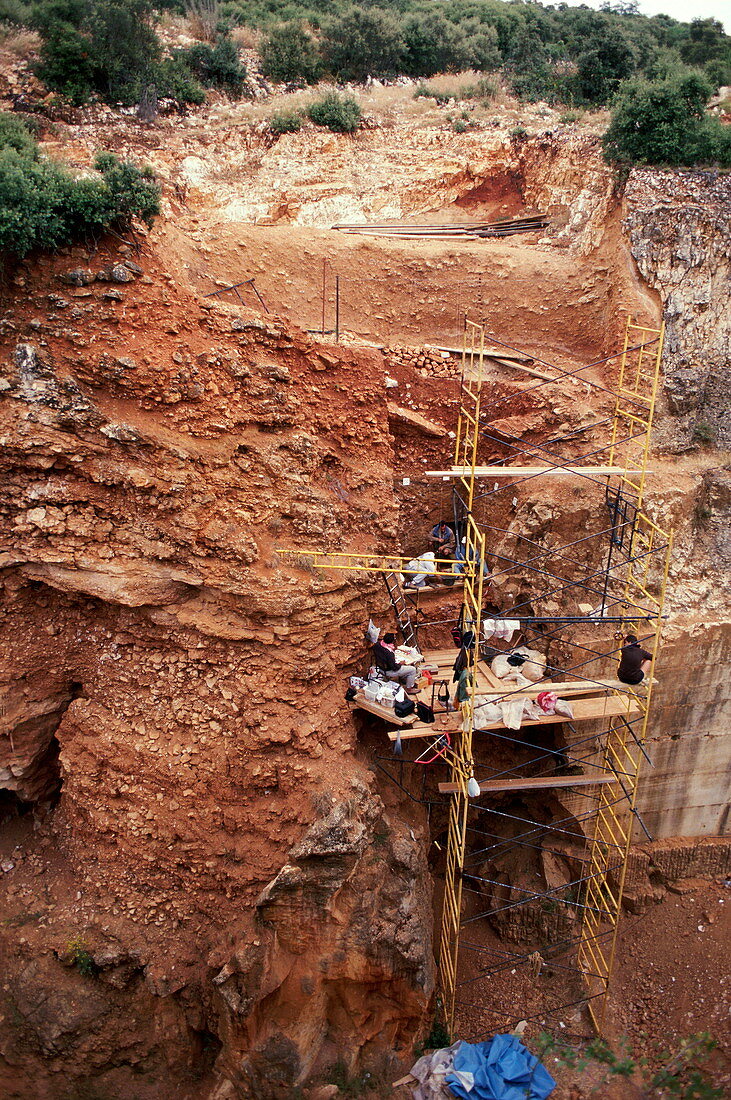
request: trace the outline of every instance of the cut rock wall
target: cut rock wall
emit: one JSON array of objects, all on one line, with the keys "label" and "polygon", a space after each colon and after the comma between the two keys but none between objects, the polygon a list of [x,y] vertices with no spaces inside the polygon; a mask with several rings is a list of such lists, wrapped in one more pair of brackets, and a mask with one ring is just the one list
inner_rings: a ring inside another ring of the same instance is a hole
[{"label": "cut rock wall", "polygon": [[631,172],[625,193],[626,227],[633,256],[644,278],[661,296],[666,327],[665,349],[663,358],[664,390],[670,412],[678,418],[672,425],[670,440],[679,450],[694,440],[729,445],[731,430],[728,414],[728,393],[731,380],[731,312],[728,307],[731,272],[728,243],[731,236],[731,177],[717,172],[704,170],[663,171],[635,169]]},{"label": "cut rock wall", "polygon": [[[4,444],[0,512],[8,538],[0,560],[0,685],[8,699],[0,732],[0,788],[27,803],[60,793],[59,805],[10,853],[3,930],[17,1028],[3,1033],[11,1080],[47,1082],[57,1072],[136,1096],[132,1065],[157,1077],[157,1096],[179,1097],[191,1065],[200,1075],[199,1095],[233,1086],[236,1096],[276,1097],[347,1048],[355,1060],[367,1056],[384,1035],[394,1045],[408,1045],[429,1005],[432,990],[431,911],[420,840],[389,820],[356,753],[356,731],[340,686],[347,670],[361,667],[364,608],[383,609],[382,588],[278,559],[275,546],[388,545],[395,532],[388,411],[380,356],[314,345],[304,335],[170,292],[155,251],[148,246],[140,274],[111,301],[97,281],[73,285],[59,313],[58,288],[70,262],[45,263],[3,325],[0,421]],[[59,1042],[48,1041],[35,1007],[54,983],[72,1003]],[[69,943],[81,939],[99,981],[61,967]],[[164,1015],[168,1072],[148,1028]],[[11,951],[18,923],[28,925],[19,950]],[[85,1061],[88,1027],[93,1031],[94,1058]],[[133,1045],[135,1060],[116,1059]],[[352,447],[366,433],[368,448]]]}]

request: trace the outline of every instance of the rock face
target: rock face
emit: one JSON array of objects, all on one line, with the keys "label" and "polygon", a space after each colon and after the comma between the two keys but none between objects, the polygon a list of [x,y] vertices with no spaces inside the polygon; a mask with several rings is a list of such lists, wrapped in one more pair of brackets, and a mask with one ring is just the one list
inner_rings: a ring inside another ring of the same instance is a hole
[{"label": "rock face", "polygon": [[236,1039],[227,1048],[223,1072],[239,1094],[273,1099],[286,1093],[319,1064],[340,1059],[352,1066],[378,1048],[403,1049],[420,1020],[433,985],[429,956],[432,917],[425,862],[405,833],[395,834],[384,815],[383,805],[355,780],[349,800],[335,804],[290,851],[288,861],[257,899],[257,939],[248,949],[238,949],[213,979],[225,1006],[226,1026],[235,1035],[258,1021],[256,1049],[236,1051]]},{"label": "rock face", "polygon": [[[388,820],[356,751],[356,731],[340,687],[347,670],[360,670],[363,617],[385,605],[382,588],[278,557],[276,547],[388,547],[396,534],[386,393],[376,355],[315,346],[301,333],[167,292],[152,251],[128,309],[95,283],[75,283],[61,323],[47,297],[70,263],[45,271],[3,332],[0,431],[4,442],[0,499],[3,528],[0,680],[5,700],[0,731],[0,806],[27,807],[61,794],[57,809],[40,826],[41,848],[19,845],[8,860],[7,978],[19,985],[14,1009],[21,1031],[7,1038],[12,1077],[91,1074],[117,1094],[140,1095],[129,1074],[145,1068],[158,1082],[156,1096],[178,1096],[193,1066],[201,1096],[232,1081],[236,1096],[279,1095],[277,1080],[293,1085],[346,1049],[355,1063],[383,1041],[408,1046],[426,1011],[432,994],[431,911],[420,844]],[[30,910],[34,918],[18,952],[9,941]],[[59,989],[59,1003],[37,1010],[45,986]],[[48,892],[34,910],[35,874],[42,875]]]},{"label": "rock face", "polygon": [[666,171],[633,170],[625,194],[627,210],[626,224],[633,255],[644,278],[661,296],[666,327],[666,338],[663,362],[665,392],[670,411],[680,419],[676,427],[682,441],[730,443],[731,437],[728,414],[731,344],[731,318],[728,307],[731,266],[728,243],[731,232],[731,181],[727,175],[702,170]]}]

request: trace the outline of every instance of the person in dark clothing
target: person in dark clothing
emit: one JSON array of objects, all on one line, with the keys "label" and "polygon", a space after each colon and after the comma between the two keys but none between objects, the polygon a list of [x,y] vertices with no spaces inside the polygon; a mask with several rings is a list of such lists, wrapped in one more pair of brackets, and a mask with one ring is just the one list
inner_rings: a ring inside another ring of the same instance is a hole
[{"label": "person in dark clothing", "polygon": [[385,672],[387,679],[401,683],[409,694],[419,694],[415,686],[418,676],[418,670],[413,666],[399,663],[395,657],[396,639],[394,633],[386,633],[381,640],[377,641],[373,647],[374,661],[377,667]]},{"label": "person in dark clothing", "polygon": [[637,637],[633,634],[628,634],[624,640],[625,644],[622,648],[620,661],[617,674],[619,681],[631,685],[637,685],[641,683],[646,673],[651,669],[652,655],[640,647]]}]

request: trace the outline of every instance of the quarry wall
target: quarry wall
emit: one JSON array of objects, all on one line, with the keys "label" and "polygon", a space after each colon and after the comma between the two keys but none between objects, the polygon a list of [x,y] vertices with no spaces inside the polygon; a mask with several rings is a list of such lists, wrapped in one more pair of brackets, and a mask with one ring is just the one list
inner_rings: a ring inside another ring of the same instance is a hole
[{"label": "quarry wall", "polygon": [[[369,613],[386,613],[381,585],[317,571],[307,561],[281,561],[275,547],[413,548],[443,504],[397,482],[445,459],[456,416],[453,378],[425,378],[410,364],[398,366],[398,402],[442,430],[428,436],[389,407],[380,352],[317,342],[290,323],[317,312],[322,259],[348,264],[363,284],[353,307],[376,344],[405,329],[416,343],[452,332],[459,315],[488,316],[518,343],[547,344],[563,363],[616,350],[626,311],[667,322],[666,378],[648,494],[651,515],[677,529],[659,684],[640,809],[655,838],[727,836],[729,505],[724,403],[729,338],[723,313],[727,183],[700,173],[632,173],[623,200],[592,139],[548,134],[526,144],[498,136],[416,135],[397,173],[387,167],[393,134],[322,140],[315,150],[298,136],[272,152],[221,127],[221,156],[237,141],[231,176],[185,162],[207,146],[191,135],[150,151],[167,180],[167,217],[136,252],[118,243],[31,262],[13,275],[0,322],[3,546],[0,783],[8,828],[5,942],[10,963],[3,988],[5,1057],[0,1080],[13,1097],[23,1074],[34,1073],[40,1096],[55,1096],[62,1073],[138,1097],[277,1098],[343,1055],[354,1066],[383,1050],[406,1052],[429,1018],[434,985],[429,830],[420,810],[379,790],[359,728],[342,698],[344,678],[368,660],[360,638]],[[448,253],[330,243],[322,227],[336,216],[405,216],[429,208],[479,212],[508,203],[545,207],[555,219],[554,232],[533,243],[486,242],[483,250]],[[497,518],[539,539],[558,539],[595,521],[595,501],[579,494],[518,501]],[[516,412],[522,434],[538,444],[545,433],[590,426],[598,412],[581,388]],[[285,319],[200,296],[219,281],[260,272],[264,291],[286,288]],[[100,981],[84,985],[72,944],[81,942]],[[375,309],[368,272],[379,278],[389,310]],[[123,127],[103,139],[119,151],[134,135]],[[185,174],[189,187],[185,203],[171,186]],[[78,159],[93,137],[73,132]],[[707,420],[717,434],[704,443],[696,427]],[[434,297],[449,299],[442,319],[433,312]],[[35,811],[16,821],[21,802]]]}]

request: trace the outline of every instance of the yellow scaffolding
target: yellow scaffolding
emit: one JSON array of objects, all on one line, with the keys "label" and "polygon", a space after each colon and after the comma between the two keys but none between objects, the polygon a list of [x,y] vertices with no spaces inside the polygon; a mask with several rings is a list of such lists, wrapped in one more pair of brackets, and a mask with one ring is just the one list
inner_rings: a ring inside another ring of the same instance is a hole
[{"label": "yellow scaffolding", "polygon": [[[603,766],[614,774],[614,782],[601,787],[591,845],[578,959],[588,991],[587,1005],[597,1032],[602,1033],[606,1009],[606,999],[615,956],[627,864],[632,839],[633,819],[651,705],[655,668],[660,639],[665,593],[672,547],[672,534],[665,531],[643,514],[638,512],[630,543],[624,588],[624,606],[641,607],[646,614],[634,621],[629,618],[625,621],[625,630],[640,635],[650,633],[649,648],[652,657],[650,670],[641,690],[626,693],[628,713],[621,721],[613,723],[603,737]],[[628,712],[632,705],[637,708],[633,716]]]},{"label": "yellow scaffolding", "polygon": [[617,386],[608,464],[624,468],[619,483],[625,495],[633,498],[635,506],[639,509],[642,505],[655,405],[657,396],[664,339],[664,324],[657,328],[638,325],[629,318],[626,327]]},{"label": "yellow scaffolding", "polygon": [[[622,469],[606,499],[614,504],[613,541],[621,547],[612,566],[611,551],[605,568],[613,573],[613,588],[621,580],[624,598],[612,600],[625,630],[641,634],[653,657],[645,691],[611,689],[621,705],[598,740],[601,783],[597,784],[598,800],[583,883],[582,917],[576,961],[586,983],[586,999],[595,1027],[601,1032],[614,958],[639,777],[649,716],[672,538],[640,511],[643,494],[662,352],[663,330],[634,324],[628,320],[619,370],[608,467]],[[445,1025],[454,1036],[460,978],[460,939],[470,796],[467,785],[473,775],[474,689],[462,709],[462,725],[451,766],[450,784],[454,791],[450,802],[439,964]],[[453,470],[469,516],[469,527],[480,533],[472,516],[479,439],[484,329],[469,323],[466,328],[460,413]],[[465,592],[465,603],[479,635],[482,606],[474,607],[472,592]],[[472,654],[473,686],[478,658],[479,641]],[[518,1005],[515,1018],[523,1016]],[[601,613],[607,613],[603,599]]]},{"label": "yellow scaffolding", "polygon": [[[623,588],[623,595],[610,597],[623,628],[645,636],[643,644],[652,648],[652,666],[645,691],[608,689],[621,703],[610,710],[609,728],[598,735],[600,781],[592,834],[588,844],[587,873],[582,876],[581,929],[573,943],[577,950],[577,968],[586,983],[586,998],[597,1030],[601,1030],[614,957],[639,776],[649,715],[672,538],[640,511],[661,362],[663,330],[640,326],[628,320],[619,370],[608,466],[622,468],[607,483],[607,501],[615,507],[610,541],[618,549],[613,564],[610,547],[605,576],[613,575],[613,591]],[[449,766],[452,794],[449,802],[445,877],[439,953],[439,968],[444,1018],[451,1036],[455,1031],[460,979],[460,940],[471,800],[476,763],[474,753],[475,707],[483,611],[486,548],[484,534],[474,517],[476,471],[481,430],[485,327],[466,320],[463,344],[459,413],[454,452],[455,502],[462,508],[458,523],[464,532],[462,630],[474,633],[474,643],[468,651],[468,677],[460,708],[460,722],[451,747],[442,753]],[[403,556],[324,551],[277,550],[296,565],[353,572],[413,575],[423,570]],[[600,615],[606,616],[608,591],[606,580]],[[438,559],[437,564],[451,570],[452,559]],[[546,474],[564,465],[559,461],[545,467]],[[522,1018],[521,1006],[516,1006],[515,1019]],[[577,592],[588,586],[577,579]],[[571,589],[571,581],[557,590]]]}]

